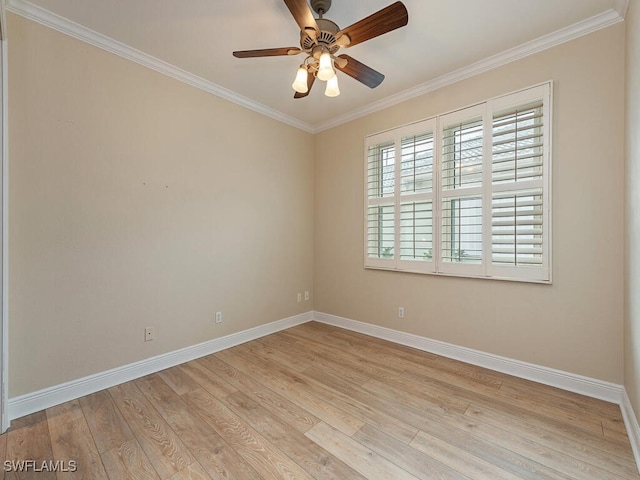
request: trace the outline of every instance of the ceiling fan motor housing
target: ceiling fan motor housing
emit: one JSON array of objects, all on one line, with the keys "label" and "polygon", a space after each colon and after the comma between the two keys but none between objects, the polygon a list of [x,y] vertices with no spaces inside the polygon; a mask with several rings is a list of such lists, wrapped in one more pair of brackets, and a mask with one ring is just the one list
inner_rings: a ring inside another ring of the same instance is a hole
[{"label": "ceiling fan motor housing", "polygon": [[303,50],[312,50],[314,46],[321,45],[325,47],[333,54],[338,51],[340,47],[335,44],[336,40],[336,35],[340,30],[339,26],[330,20],[326,19],[316,19],[316,22],[320,31],[317,35],[316,39],[313,39],[305,30],[301,31],[301,35],[300,44]]}]

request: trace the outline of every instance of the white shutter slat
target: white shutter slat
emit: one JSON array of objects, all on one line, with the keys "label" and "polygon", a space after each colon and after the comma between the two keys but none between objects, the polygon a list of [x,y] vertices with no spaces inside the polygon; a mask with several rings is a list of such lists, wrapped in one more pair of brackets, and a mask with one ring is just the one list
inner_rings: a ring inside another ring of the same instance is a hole
[{"label": "white shutter slat", "polygon": [[433,191],[433,155],[434,141],[432,132],[403,137],[401,141],[401,169],[400,188],[401,194],[408,193],[424,193]]},{"label": "white shutter slat", "polygon": [[510,148],[496,149],[493,152],[493,163],[499,163],[512,161],[516,161],[520,162],[525,160],[536,159],[536,161],[532,161],[532,163],[541,163],[540,158],[540,154],[538,150],[544,145],[538,141],[537,143],[528,145],[521,145],[517,147]]},{"label": "white shutter slat", "polygon": [[492,218],[491,225],[492,247],[492,263],[498,265],[541,265],[543,260],[543,232],[544,218],[542,192],[542,188],[529,190],[518,190],[511,192],[500,192],[492,196]]},{"label": "white shutter slat", "polygon": [[544,144],[543,101],[539,101],[494,114],[492,126],[492,183],[511,182],[528,179],[542,178],[543,172],[543,150]]},{"label": "white shutter slat", "polygon": [[382,206],[368,207],[367,224],[367,256],[375,258],[393,258],[393,251],[395,234],[394,221],[395,223],[394,205],[384,205]]},{"label": "white shutter slat", "polygon": [[441,257],[442,261],[450,263],[480,263],[482,259],[482,197],[455,197],[442,200]]},{"label": "white shutter slat", "polygon": [[431,201],[426,202],[417,202],[400,204],[400,260],[413,260],[432,261],[433,235],[433,205]]},{"label": "white shutter slat", "polygon": [[386,142],[386,143],[370,146],[368,150],[367,163],[367,194],[368,198],[376,198],[393,196],[395,191],[394,185],[395,181],[395,147],[393,142]]},{"label": "white shutter slat", "polygon": [[474,118],[467,121],[446,125],[443,131],[442,144],[442,163],[441,167],[442,189],[447,190],[454,190],[471,187],[476,187],[482,185],[483,145],[483,126],[481,118]]},{"label": "white shutter slat", "polygon": [[[530,110],[531,111],[521,112],[519,116],[519,121],[523,122],[527,122],[534,121],[535,123],[542,122],[543,115],[542,111]],[[513,125],[513,119],[506,117],[501,120],[494,120],[494,127],[503,127]],[[542,105],[542,102],[535,102],[534,105]]]}]

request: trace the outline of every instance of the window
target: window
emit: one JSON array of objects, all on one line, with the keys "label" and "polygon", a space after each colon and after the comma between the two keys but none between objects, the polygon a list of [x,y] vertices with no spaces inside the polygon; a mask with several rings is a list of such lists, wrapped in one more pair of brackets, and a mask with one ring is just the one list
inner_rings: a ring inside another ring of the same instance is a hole
[{"label": "window", "polygon": [[551,83],[548,83],[407,126],[366,137],[366,176],[365,267],[425,273],[543,282],[551,283],[550,138]]}]

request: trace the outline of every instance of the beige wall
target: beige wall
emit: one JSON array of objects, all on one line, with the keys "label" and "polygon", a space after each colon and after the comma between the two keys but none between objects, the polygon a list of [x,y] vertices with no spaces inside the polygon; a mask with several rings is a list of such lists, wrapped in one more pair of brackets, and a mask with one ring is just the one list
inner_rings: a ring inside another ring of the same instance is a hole
[{"label": "beige wall", "polygon": [[[10,256],[9,260],[10,374],[9,395],[13,397],[313,309],[310,302],[296,303],[296,292],[312,289],[313,209],[313,138],[309,134],[267,118],[17,16],[9,15]],[[143,343],[143,331],[147,325],[155,328],[156,341]],[[224,323],[216,327],[212,318],[218,309],[224,313]]]},{"label": "beige wall", "polygon": [[[349,123],[315,136],[315,258],[314,277],[316,310],[416,334],[459,345],[617,383],[623,382],[623,348],[624,116],[624,24],[619,24]],[[366,270],[363,266],[363,143],[366,135],[448,111],[551,79],[554,83],[553,166],[553,286]],[[397,306],[405,307],[405,319],[397,319]]]},{"label": "beige wall", "polygon": [[631,0],[626,18],[626,106],[626,192],[627,208],[626,263],[625,342],[625,386],[635,411],[636,416],[640,419],[640,52],[638,48],[640,44],[640,2]]}]

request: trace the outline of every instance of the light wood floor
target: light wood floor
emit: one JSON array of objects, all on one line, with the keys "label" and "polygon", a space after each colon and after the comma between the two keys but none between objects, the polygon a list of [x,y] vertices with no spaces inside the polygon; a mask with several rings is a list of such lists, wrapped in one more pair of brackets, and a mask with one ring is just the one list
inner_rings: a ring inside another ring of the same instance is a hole
[{"label": "light wood floor", "polygon": [[[640,479],[618,406],[504,375],[319,323],[309,323],[16,420],[10,431],[0,437],[0,460],[77,461],[77,473],[57,474],[59,478],[98,479],[326,479],[351,480],[458,479]],[[4,478],[57,478],[46,472],[31,475],[7,473]]]}]

